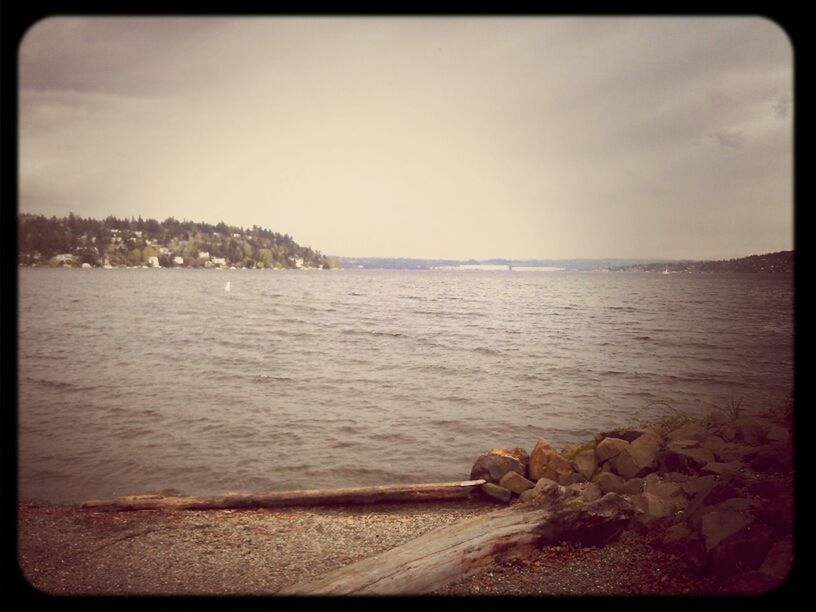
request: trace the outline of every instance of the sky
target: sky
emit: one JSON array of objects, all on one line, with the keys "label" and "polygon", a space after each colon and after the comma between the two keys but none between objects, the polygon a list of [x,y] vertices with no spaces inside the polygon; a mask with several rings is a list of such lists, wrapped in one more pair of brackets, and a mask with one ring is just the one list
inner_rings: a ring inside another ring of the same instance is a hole
[{"label": "sky", "polygon": [[33,25],[19,48],[19,212],[61,216],[175,218],[273,229],[328,255],[469,259],[586,258],[721,259],[793,248],[793,50],[783,29],[760,17],[394,17],[52,17]]}]

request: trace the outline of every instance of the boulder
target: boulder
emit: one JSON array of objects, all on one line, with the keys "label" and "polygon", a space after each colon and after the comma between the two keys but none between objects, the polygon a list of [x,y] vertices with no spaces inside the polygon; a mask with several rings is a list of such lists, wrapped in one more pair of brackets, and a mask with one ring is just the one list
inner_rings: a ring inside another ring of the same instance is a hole
[{"label": "boulder", "polygon": [[621,493],[628,495],[635,495],[640,494],[643,490],[644,486],[644,482],[643,478],[633,478],[626,481],[621,488]]},{"label": "boulder", "polygon": [[777,584],[781,584],[789,575],[792,567],[793,559],[793,545],[791,537],[787,537],[773,544],[761,565],[759,571],[774,579]]},{"label": "boulder", "polygon": [[788,429],[775,424],[771,424],[766,435],[766,439],[770,442],[783,442],[787,443],[790,439],[790,433]]},{"label": "boulder", "polygon": [[617,438],[608,437],[599,442],[595,449],[596,458],[599,464],[611,459],[619,454],[621,450],[630,444],[625,440]]},{"label": "boulder", "polygon": [[741,471],[745,466],[740,460],[735,460],[727,463],[714,461],[708,463],[700,469],[702,474],[710,474],[724,476],[734,475]]},{"label": "boulder", "polygon": [[770,428],[770,424],[766,421],[757,417],[741,417],[725,425],[721,429],[723,439],[732,442],[744,444],[751,446],[756,446],[763,443]]},{"label": "boulder", "polygon": [[503,487],[518,495],[527,490],[533,488],[535,484],[517,472],[513,471],[509,471],[499,481],[499,486]]},{"label": "boulder", "polygon": [[484,479],[490,483],[497,484],[506,473],[513,470],[523,476],[525,472],[525,465],[519,458],[518,449],[511,449],[497,448],[484,453],[478,457],[472,468],[470,476],[470,480]]},{"label": "boulder", "polygon": [[547,478],[540,478],[534,486],[528,495],[525,491],[525,498],[535,506],[550,506],[565,498],[574,495],[574,491],[569,491],[557,482]]},{"label": "boulder", "polygon": [[603,496],[603,492],[598,484],[591,482],[583,483],[583,488],[580,494],[581,498],[588,502],[591,502],[601,498]]},{"label": "boulder", "polygon": [[711,450],[703,448],[686,448],[676,445],[672,448],[668,447],[657,454],[657,460],[660,472],[681,472],[689,474],[695,474],[707,463],[715,461],[714,453]]},{"label": "boulder", "polygon": [[604,494],[612,492],[615,493],[620,493],[625,483],[625,480],[619,476],[610,472],[601,472],[592,479],[592,482],[598,485],[600,489]]},{"label": "boulder", "polygon": [[612,493],[608,493],[601,498],[591,502],[583,503],[576,501],[567,502],[563,508],[537,528],[538,544],[543,545],[565,542],[574,542],[584,546],[602,546],[613,540],[630,524],[634,511],[631,503],[625,497]]},{"label": "boulder", "polygon": [[778,587],[779,583],[776,580],[757,570],[750,570],[746,572],[735,574],[724,581],[720,590],[720,594],[725,595],[759,595],[768,593]]},{"label": "boulder", "polygon": [[627,445],[622,447],[617,455],[610,460],[614,472],[628,479],[647,474],[655,468],[657,464],[656,458],[661,444],[660,437],[651,432],[642,435]]},{"label": "boulder", "polygon": [[703,418],[708,425],[716,428],[720,428],[730,422],[730,418],[724,411],[715,408],[708,411]]},{"label": "boulder", "polygon": [[714,510],[702,516],[700,531],[704,539],[706,551],[711,551],[724,540],[728,537],[738,532],[753,522],[753,517],[745,513],[732,510]]},{"label": "boulder", "polygon": [[655,478],[645,478],[643,484],[643,493],[654,496],[664,501],[670,508],[672,514],[677,511],[686,507],[688,503],[687,497],[683,489],[681,484],[662,481]]},{"label": "boulder", "polygon": [[696,423],[689,422],[669,432],[666,436],[668,441],[687,440],[687,439],[694,440],[702,444],[710,435],[706,428]]},{"label": "boulder", "polygon": [[608,438],[618,439],[630,442],[643,435],[644,431],[639,429],[617,429],[606,432],[602,432],[595,435],[595,440],[597,444]]},{"label": "boulder", "polygon": [[563,458],[549,442],[545,438],[540,438],[537,442],[529,458],[528,472],[530,480],[536,481],[542,478],[546,478],[557,481],[561,475],[566,475],[572,473],[572,467],[569,461]]},{"label": "boulder", "polygon": [[511,491],[498,485],[489,482],[484,484],[480,488],[480,490],[484,495],[488,499],[505,503],[509,503],[511,499],[512,495]]},{"label": "boulder", "polygon": [[575,472],[571,472],[567,474],[558,474],[558,481],[560,485],[566,486],[577,483],[585,482],[587,481],[586,477],[581,474]]},{"label": "boulder", "polygon": [[715,459],[720,462],[729,462],[737,460],[741,460],[746,456],[754,452],[753,448],[740,444],[729,442],[725,442],[718,448],[712,449],[715,455]]},{"label": "boulder", "polygon": [[682,483],[681,487],[686,494],[692,497],[703,491],[709,492],[716,482],[716,476],[712,475],[708,475],[706,476],[701,476],[690,479]]},{"label": "boulder", "polygon": [[584,476],[587,480],[591,480],[597,470],[597,465],[595,449],[586,449],[575,454],[575,455],[572,461],[572,468],[578,473]]},{"label": "boulder", "polygon": [[714,435],[709,435],[701,444],[702,447],[711,450],[714,454],[716,458],[719,451],[725,447],[726,443],[721,437]]},{"label": "boulder", "polygon": [[793,464],[793,455],[791,445],[785,442],[776,442],[771,444],[765,445],[754,449],[742,458],[752,470],[759,471],[777,471],[782,472],[791,471]]},{"label": "boulder", "polygon": [[657,519],[672,516],[675,511],[672,506],[667,500],[653,494],[645,493],[634,495],[631,499],[633,504],[636,509],[647,516],[647,520]]},{"label": "boulder", "polygon": [[770,526],[759,523],[750,524],[724,539],[711,552],[712,567],[715,573],[720,576],[728,576],[745,571],[758,569],[768,554],[775,540],[775,532]]},{"label": "boulder", "polygon": [[791,532],[793,528],[794,518],[794,505],[792,493],[782,493],[770,502],[765,504],[759,512],[767,523],[773,525],[782,532]]},{"label": "boulder", "polygon": [[[718,481],[713,486],[706,498],[705,503],[711,505],[719,505],[723,502],[740,496],[740,491],[729,482]],[[752,508],[749,506],[742,506],[748,509]]]}]

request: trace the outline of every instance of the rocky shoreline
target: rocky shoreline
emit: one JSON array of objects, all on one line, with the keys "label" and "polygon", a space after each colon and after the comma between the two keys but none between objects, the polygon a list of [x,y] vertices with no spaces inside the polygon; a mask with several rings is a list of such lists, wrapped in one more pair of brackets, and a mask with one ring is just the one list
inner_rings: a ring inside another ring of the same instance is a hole
[{"label": "rocky shoreline", "polygon": [[571,498],[576,509],[610,494],[621,497],[621,507],[632,510],[632,517],[620,530],[651,540],[658,549],[681,557],[692,575],[715,578],[719,594],[755,594],[771,592],[785,582],[793,565],[793,526],[794,520],[792,404],[755,416],[730,415],[716,409],[700,420],[681,416],[641,427],[598,433],[593,440],[558,451],[545,439],[539,439],[529,454],[522,448],[492,449],[477,458],[470,476],[487,480],[479,494],[498,503],[544,505]]},{"label": "rocky shoreline", "polygon": [[604,501],[619,514],[612,531],[561,533],[558,541],[541,541],[533,550],[496,559],[491,565],[434,591],[432,595],[678,595],[770,593],[785,581],[793,565],[793,469],[792,410],[790,406],[757,416],[732,416],[714,411],[703,419],[676,418],[650,425],[600,433],[594,439],[559,452],[541,438],[528,454],[524,449],[493,449],[477,457],[470,478],[487,480],[472,500],[460,502],[368,505],[352,508],[266,508],[247,510],[100,512],[73,507],[21,504],[18,513],[18,562],[24,578],[36,589],[49,594],[165,594],[272,595],[292,581],[321,575],[407,543],[426,533],[492,512],[498,505],[559,506],[577,514]]}]

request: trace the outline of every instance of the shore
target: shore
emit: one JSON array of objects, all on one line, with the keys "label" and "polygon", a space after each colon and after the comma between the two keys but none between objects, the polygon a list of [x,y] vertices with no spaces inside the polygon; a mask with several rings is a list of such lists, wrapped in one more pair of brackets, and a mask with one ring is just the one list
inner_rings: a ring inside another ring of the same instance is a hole
[{"label": "shore", "polygon": [[[495,510],[496,504],[479,501],[439,503],[391,504],[338,508],[183,511],[96,512],[69,506],[24,504],[19,507],[19,564],[25,578],[38,590],[51,595],[272,595],[285,584],[313,577],[392,548],[437,528]],[[550,546],[492,566],[437,591],[434,595],[517,595],[704,594],[718,592],[712,581],[690,575],[682,558],[660,551],[651,540],[628,533],[606,547]]]},{"label": "shore", "polygon": [[[549,540],[539,535],[537,547],[510,549],[508,554],[489,553],[488,564],[436,588],[430,595],[708,595],[768,593],[784,583],[793,560],[792,406],[782,414],[721,420],[706,425],[688,420],[664,423],[662,428],[618,430],[597,435],[595,441],[558,453],[542,438],[529,456],[523,449],[494,449],[478,457],[470,477],[491,479],[473,499],[336,506],[206,510],[163,509],[111,512],[100,508],[29,503],[18,505],[18,562],[24,578],[37,590],[53,595],[274,595],[282,589],[319,579],[339,569],[413,541],[433,531],[510,506],[560,505],[570,516],[610,499],[621,512],[615,538],[586,538],[568,528]],[[422,555],[435,546],[423,543]],[[497,539],[493,550],[505,550]]]}]

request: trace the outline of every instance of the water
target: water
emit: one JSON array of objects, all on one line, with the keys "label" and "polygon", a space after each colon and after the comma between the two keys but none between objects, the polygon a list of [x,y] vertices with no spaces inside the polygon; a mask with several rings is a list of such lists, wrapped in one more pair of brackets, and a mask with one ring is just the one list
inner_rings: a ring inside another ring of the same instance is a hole
[{"label": "water", "polygon": [[791,394],[793,365],[792,278],[779,275],[433,271],[72,270],[19,269],[19,466],[20,498],[60,502],[163,491],[198,494],[466,479],[476,455],[494,446],[532,447],[540,435],[560,447],[589,438],[594,432],[666,414],[665,402],[692,413],[740,399],[749,411],[777,405]]}]

